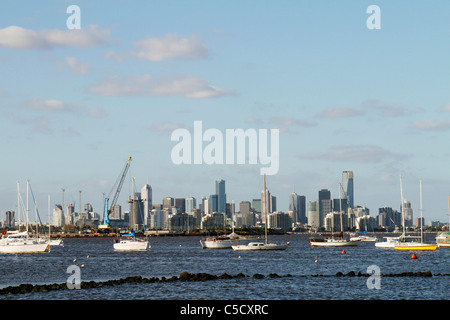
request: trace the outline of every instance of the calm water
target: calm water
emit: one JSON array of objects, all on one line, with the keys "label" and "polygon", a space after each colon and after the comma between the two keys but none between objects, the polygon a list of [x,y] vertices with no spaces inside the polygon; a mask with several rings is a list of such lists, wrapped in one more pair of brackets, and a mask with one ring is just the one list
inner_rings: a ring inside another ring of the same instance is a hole
[{"label": "calm water", "polygon": [[[3,296],[0,299],[52,300],[105,299],[131,300],[148,299],[193,299],[234,300],[238,299],[267,300],[366,300],[370,299],[393,300],[445,300],[449,299],[450,276],[416,277],[381,277],[381,289],[367,289],[367,277],[334,277],[337,272],[347,273],[351,271],[366,273],[369,266],[377,264],[382,274],[427,271],[437,274],[450,274],[450,248],[439,248],[434,252],[416,252],[418,259],[411,259],[412,252],[405,252],[375,248],[373,242],[362,242],[359,246],[345,248],[346,254],[341,253],[343,248],[312,248],[308,242],[309,235],[271,236],[271,242],[291,241],[291,247],[284,251],[236,252],[232,250],[203,250],[199,244],[200,237],[150,237],[152,249],[148,252],[113,252],[112,238],[64,239],[65,246],[53,248],[50,253],[38,254],[0,255],[0,287],[25,283],[38,284],[65,283],[69,275],[66,271],[69,265],[86,265],[81,270],[81,281],[102,281],[140,275],[144,277],[165,277],[178,276],[185,271],[193,273],[204,272],[217,275],[242,273],[251,277],[241,279],[217,280],[202,282],[187,282],[132,284],[83,290],[66,290]],[[256,273],[267,275],[272,272],[281,275],[291,274],[291,277],[254,279],[250,276]],[[311,275],[329,275],[329,277],[315,277]]]}]

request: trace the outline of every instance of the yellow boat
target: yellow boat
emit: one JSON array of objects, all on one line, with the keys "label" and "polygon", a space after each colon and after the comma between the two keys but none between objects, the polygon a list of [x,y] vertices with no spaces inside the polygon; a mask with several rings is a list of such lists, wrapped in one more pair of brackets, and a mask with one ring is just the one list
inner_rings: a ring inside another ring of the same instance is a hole
[{"label": "yellow boat", "polygon": [[434,251],[437,249],[438,245],[436,244],[416,243],[408,242],[410,243],[400,243],[397,245],[395,247],[396,250],[400,250],[407,251],[405,250],[420,251]]}]

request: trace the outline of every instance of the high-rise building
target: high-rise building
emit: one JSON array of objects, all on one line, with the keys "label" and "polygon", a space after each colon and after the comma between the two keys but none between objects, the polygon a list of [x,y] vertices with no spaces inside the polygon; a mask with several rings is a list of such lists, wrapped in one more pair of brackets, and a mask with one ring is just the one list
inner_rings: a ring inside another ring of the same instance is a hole
[{"label": "high-rise building", "polygon": [[151,184],[146,184],[142,187],[141,192],[141,199],[143,206],[143,213],[144,221],[145,225],[149,225],[150,221],[149,220],[152,208],[152,189],[150,185]]},{"label": "high-rise building", "polygon": [[405,226],[407,227],[411,227],[413,224],[413,211],[411,205],[411,203],[405,199],[404,198],[403,205],[400,206],[400,211],[404,214]]},{"label": "high-rise building", "polygon": [[195,197],[191,196],[185,199],[185,203],[186,213],[190,213],[192,210],[196,209],[196,201]]},{"label": "high-rise building", "polygon": [[217,179],[219,180],[216,180],[216,186],[215,184],[216,190],[216,194],[218,198],[217,199],[218,207],[217,211],[221,213],[226,213],[226,201],[225,184],[225,180],[221,179]]},{"label": "high-rise building", "polygon": [[332,207],[331,192],[327,189],[320,189],[318,193],[318,206],[317,211],[318,209],[319,215],[320,225],[322,226],[324,223],[324,219],[326,215],[332,211]]},{"label": "high-rise building", "polygon": [[5,223],[7,227],[14,227],[15,225],[15,211],[6,211],[6,219]]},{"label": "high-rise building", "polygon": [[163,208],[172,208],[170,207],[174,206],[174,198],[170,197],[167,197],[163,198]]},{"label": "high-rise building", "polygon": [[308,204],[308,209],[307,213],[308,217],[308,225],[312,228],[317,230],[318,228],[322,226],[322,220],[320,219],[319,212],[319,200],[315,201],[309,201]]},{"label": "high-rise building", "polygon": [[56,227],[63,227],[65,224],[65,219],[64,214],[62,208],[62,206],[58,204],[56,204],[54,209],[53,210],[53,225]]},{"label": "high-rise building", "polygon": [[342,198],[344,199],[348,199],[348,206],[351,208],[355,207],[354,206],[354,194],[353,175],[353,171],[343,171],[342,177],[344,194]]},{"label": "high-rise building", "polygon": [[175,204],[174,204],[177,209],[178,212],[181,213],[186,213],[186,203],[185,198],[176,198],[175,200]]},{"label": "high-rise building", "polygon": [[306,214],[306,200],[305,196],[297,195],[294,191],[293,193],[289,195],[289,211],[293,211],[293,222],[296,223],[306,224],[307,223]]},{"label": "high-rise building", "polygon": [[211,213],[218,212],[218,195],[214,194],[215,195],[210,195],[209,200],[209,212]]}]

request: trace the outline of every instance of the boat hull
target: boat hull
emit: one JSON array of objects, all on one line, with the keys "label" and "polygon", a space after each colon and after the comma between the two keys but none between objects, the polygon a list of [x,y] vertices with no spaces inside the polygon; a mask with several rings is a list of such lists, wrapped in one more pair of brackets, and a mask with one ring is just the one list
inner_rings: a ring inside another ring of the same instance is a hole
[{"label": "boat hull", "polygon": [[321,239],[315,240],[317,239],[311,239],[309,242],[311,246],[318,247],[333,247],[352,246],[357,246],[359,242],[355,241],[338,240],[326,239]]},{"label": "boat hull", "polygon": [[395,247],[396,250],[403,251],[434,251],[437,249],[438,245],[427,244],[423,244],[417,243],[419,244],[400,244],[396,246]]},{"label": "boat hull", "polygon": [[201,243],[203,249],[228,249],[232,248],[233,245],[237,245],[238,243],[238,241],[229,239],[230,240],[200,240],[200,244]]},{"label": "boat hull", "polygon": [[8,242],[10,243],[5,243],[0,245],[0,253],[39,253],[47,251],[49,247],[48,243],[28,243],[12,242]]},{"label": "boat hull", "polygon": [[267,244],[263,243],[255,243],[254,242],[244,245],[240,245],[232,246],[233,251],[250,251],[271,250],[284,250],[288,248],[289,244],[287,243],[280,244],[268,243]]},{"label": "boat hull", "polygon": [[115,243],[114,243],[113,247],[115,251],[145,251],[149,249],[150,245],[148,241],[142,240],[122,240]]}]

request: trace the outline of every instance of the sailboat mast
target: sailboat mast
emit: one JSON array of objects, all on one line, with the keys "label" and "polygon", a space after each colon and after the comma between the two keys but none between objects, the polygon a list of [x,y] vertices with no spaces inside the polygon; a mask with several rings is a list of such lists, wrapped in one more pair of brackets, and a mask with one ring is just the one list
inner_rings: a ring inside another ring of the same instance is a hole
[{"label": "sailboat mast", "polygon": [[29,220],[28,222],[29,214],[29,180],[27,180],[27,189],[26,206],[26,230],[28,234],[28,226]]},{"label": "sailboat mast", "polygon": [[268,211],[268,207],[269,201],[267,196],[266,187],[266,174],[264,174],[264,196],[265,206],[264,204],[265,210],[265,244],[267,244],[267,233],[268,217],[267,213]]},{"label": "sailboat mast", "polygon": [[339,198],[340,214],[340,223],[342,235],[342,239],[343,237],[343,225],[342,212],[342,208],[341,191],[341,183],[339,183]]},{"label": "sailboat mast", "polygon": [[422,180],[420,180],[420,215],[421,231],[421,243],[423,243],[423,219],[422,215],[423,217],[422,210]]},{"label": "sailboat mast", "polygon": [[405,219],[403,197],[402,180],[401,174],[400,176],[400,181],[401,199],[401,212],[402,216],[403,232],[403,239],[405,236]]},{"label": "sailboat mast", "polygon": [[[17,196],[18,212],[18,223],[19,233],[20,231],[20,186],[18,181],[17,183]],[[449,197],[449,202],[450,200],[450,195]]]}]

